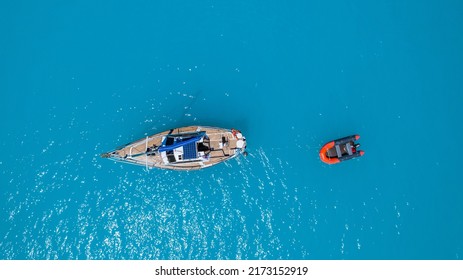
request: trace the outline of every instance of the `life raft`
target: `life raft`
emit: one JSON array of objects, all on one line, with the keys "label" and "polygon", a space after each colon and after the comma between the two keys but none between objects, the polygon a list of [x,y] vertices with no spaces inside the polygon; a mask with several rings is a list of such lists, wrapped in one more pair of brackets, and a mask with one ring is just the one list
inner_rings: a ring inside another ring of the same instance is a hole
[{"label": "life raft", "polygon": [[335,164],[358,157],[363,156],[365,151],[356,150],[355,143],[360,137],[359,135],[352,135],[329,142],[324,145],[319,152],[320,158],[324,163],[331,164]]}]

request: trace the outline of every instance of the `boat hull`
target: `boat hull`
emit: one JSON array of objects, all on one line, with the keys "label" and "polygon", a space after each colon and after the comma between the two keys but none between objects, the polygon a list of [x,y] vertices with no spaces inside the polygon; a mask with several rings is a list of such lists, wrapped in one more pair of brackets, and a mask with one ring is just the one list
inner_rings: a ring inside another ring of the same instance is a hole
[{"label": "boat hull", "polygon": [[[204,126],[190,126],[167,130],[135,141],[122,146],[112,151],[102,154],[102,157],[121,162],[143,166],[147,168],[157,168],[175,170],[196,170],[206,168],[218,164],[235,157],[244,152],[246,147],[243,144],[246,140],[238,130]],[[207,135],[207,139],[208,149],[207,154],[198,152],[198,157],[180,161],[173,161],[167,160],[165,151],[173,150],[175,147],[169,150],[169,146],[165,147],[165,138],[174,135],[194,135],[199,133],[202,135]]]},{"label": "boat hull", "polygon": [[319,154],[321,161],[327,164],[337,164],[343,161],[349,160],[354,158],[363,156],[365,151],[359,151],[351,152],[351,149],[354,144],[360,137],[359,135],[353,135],[346,137],[342,138],[326,143],[320,150]]}]

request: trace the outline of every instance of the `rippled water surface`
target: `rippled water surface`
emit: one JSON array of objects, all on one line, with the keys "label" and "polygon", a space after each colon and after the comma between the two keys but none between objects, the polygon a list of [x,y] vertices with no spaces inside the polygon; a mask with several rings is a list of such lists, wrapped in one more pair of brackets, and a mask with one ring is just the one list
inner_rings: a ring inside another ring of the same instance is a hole
[{"label": "rippled water surface", "polygon": [[[354,3],[343,1],[265,1],[170,1],[100,2],[12,1],[0,4],[0,95],[1,99],[0,218],[0,259],[462,259],[463,250],[463,195],[458,148],[463,137],[462,121],[463,5],[457,1],[362,1]],[[249,155],[199,172],[150,170],[100,159],[99,154],[131,141],[171,128],[196,124],[240,129],[248,140]],[[357,133],[366,156],[333,166],[324,165],[318,158],[318,150],[327,141]]]}]

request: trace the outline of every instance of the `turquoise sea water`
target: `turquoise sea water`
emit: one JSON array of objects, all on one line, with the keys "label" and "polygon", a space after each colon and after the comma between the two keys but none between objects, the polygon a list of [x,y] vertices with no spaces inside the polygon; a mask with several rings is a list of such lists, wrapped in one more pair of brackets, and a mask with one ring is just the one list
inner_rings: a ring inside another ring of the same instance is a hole
[{"label": "turquoise sea water", "polygon": [[[0,259],[463,259],[463,192],[461,158],[463,87],[463,3],[459,1],[202,1],[3,1],[0,5],[0,96],[1,100],[0,217]],[[166,129],[194,124],[239,128],[248,139],[249,156],[237,158],[222,165],[195,172],[178,172],[144,169],[99,158],[99,154],[120,145]],[[318,158],[318,150],[327,141],[357,133],[366,156],[333,166],[324,165]]]}]

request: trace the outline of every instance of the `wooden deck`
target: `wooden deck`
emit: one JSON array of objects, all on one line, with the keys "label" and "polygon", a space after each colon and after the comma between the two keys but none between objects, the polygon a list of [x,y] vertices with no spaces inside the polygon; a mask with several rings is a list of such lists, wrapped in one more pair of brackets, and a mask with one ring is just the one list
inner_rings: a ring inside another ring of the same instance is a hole
[{"label": "wooden deck", "polygon": [[[167,169],[188,170],[200,169],[211,166],[231,158],[238,154],[237,150],[241,150],[237,146],[238,139],[232,134],[231,130],[213,127],[201,126],[189,126],[171,130],[167,130],[138,140],[108,153],[111,159],[148,167],[149,168],[155,167]],[[153,155],[145,155],[146,151],[150,148],[161,146],[162,141],[162,137],[168,134],[177,134],[191,132],[197,132],[200,131],[205,131],[210,140],[204,140],[211,149],[209,152],[209,160],[204,162],[200,161],[184,162],[174,163],[165,165],[159,152]]]}]

